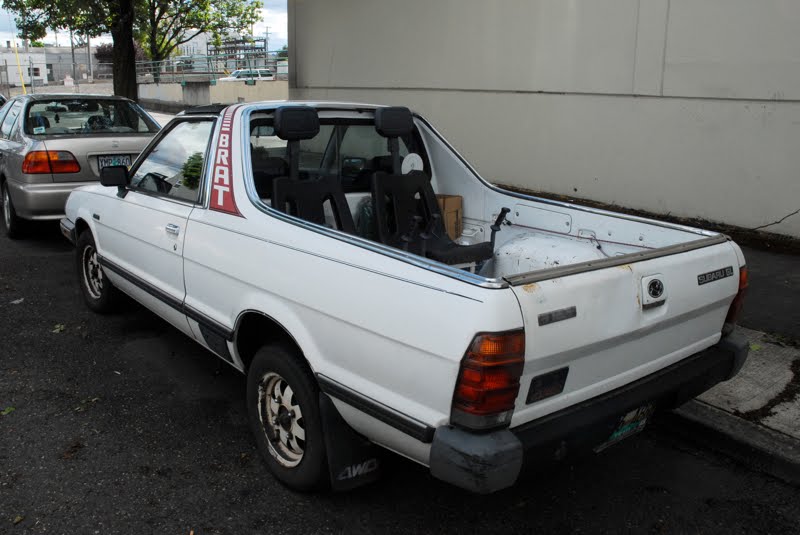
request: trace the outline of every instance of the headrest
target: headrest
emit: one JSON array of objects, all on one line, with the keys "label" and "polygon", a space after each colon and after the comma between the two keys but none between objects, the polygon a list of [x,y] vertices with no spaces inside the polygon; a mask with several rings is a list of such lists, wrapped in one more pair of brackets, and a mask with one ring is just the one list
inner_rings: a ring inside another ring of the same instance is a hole
[{"label": "headrest", "polygon": [[274,115],[274,133],[281,139],[289,141],[310,139],[314,137],[318,134],[320,128],[318,115],[316,109],[306,106],[284,106],[276,109]]},{"label": "headrest", "polygon": [[375,128],[380,135],[387,138],[400,137],[410,134],[413,130],[414,125],[412,115],[409,109],[405,107],[385,107],[375,109]]}]

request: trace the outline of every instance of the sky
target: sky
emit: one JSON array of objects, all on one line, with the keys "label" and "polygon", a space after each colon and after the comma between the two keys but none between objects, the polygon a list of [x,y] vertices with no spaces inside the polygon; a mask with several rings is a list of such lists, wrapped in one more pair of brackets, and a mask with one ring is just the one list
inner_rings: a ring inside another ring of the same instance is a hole
[{"label": "sky", "polygon": [[[263,8],[261,9],[262,17],[261,22],[254,26],[255,37],[262,38],[269,27],[269,50],[278,50],[288,43],[288,21],[286,0],[262,0]],[[0,46],[5,46],[5,42],[12,39],[15,34],[14,15],[0,8]],[[68,32],[59,32],[58,36],[50,32],[44,40],[48,44],[57,42],[61,46],[69,46]],[[111,35],[105,35],[91,41],[94,43],[111,42]]]}]

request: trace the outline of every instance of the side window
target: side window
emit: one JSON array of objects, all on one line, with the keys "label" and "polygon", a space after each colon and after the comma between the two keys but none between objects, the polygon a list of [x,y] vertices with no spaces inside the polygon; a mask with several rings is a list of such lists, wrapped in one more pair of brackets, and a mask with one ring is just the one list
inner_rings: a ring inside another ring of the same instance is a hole
[{"label": "side window", "polygon": [[0,125],[0,135],[5,139],[9,139],[11,131],[22,108],[23,104],[21,101],[17,101],[11,107]]},{"label": "side window", "polygon": [[131,187],[141,190],[191,202],[198,202],[202,185],[202,174],[204,167],[204,160],[214,122],[210,120],[181,121],[168,131],[152,149],[135,171],[131,179]]}]

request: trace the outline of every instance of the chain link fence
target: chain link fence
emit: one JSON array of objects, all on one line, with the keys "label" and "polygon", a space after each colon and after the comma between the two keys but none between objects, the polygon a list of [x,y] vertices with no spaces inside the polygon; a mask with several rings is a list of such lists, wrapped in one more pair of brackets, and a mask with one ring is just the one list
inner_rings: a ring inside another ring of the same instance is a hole
[{"label": "chain link fence", "polygon": [[209,55],[176,56],[163,61],[141,61],[136,63],[137,79],[138,83],[178,83],[208,81],[214,81],[222,77],[227,77],[236,70],[255,71],[261,71],[262,80],[266,70],[276,79],[288,79],[288,59],[278,56],[279,52],[249,51],[229,54]]}]

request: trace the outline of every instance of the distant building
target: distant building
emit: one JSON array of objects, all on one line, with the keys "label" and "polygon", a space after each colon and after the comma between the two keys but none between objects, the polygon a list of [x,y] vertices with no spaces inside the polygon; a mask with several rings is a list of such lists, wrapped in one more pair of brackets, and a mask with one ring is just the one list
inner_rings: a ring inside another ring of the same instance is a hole
[{"label": "distant building", "polygon": [[23,81],[27,85],[31,85],[31,79],[37,85],[47,85],[50,70],[45,57],[44,49],[40,48],[30,48],[28,53],[21,49],[15,54],[14,50],[10,45],[9,47],[0,49],[0,74],[1,81],[6,84],[13,86],[21,86]]}]

